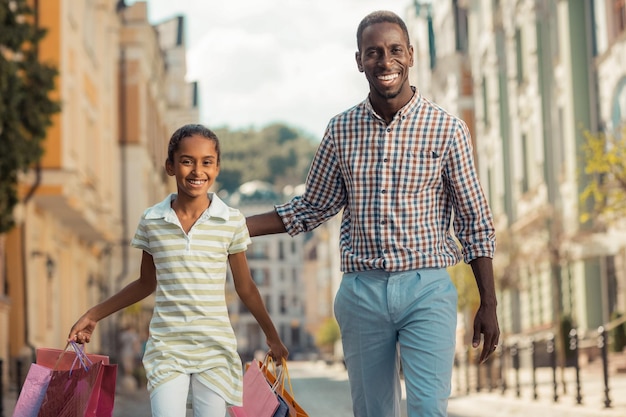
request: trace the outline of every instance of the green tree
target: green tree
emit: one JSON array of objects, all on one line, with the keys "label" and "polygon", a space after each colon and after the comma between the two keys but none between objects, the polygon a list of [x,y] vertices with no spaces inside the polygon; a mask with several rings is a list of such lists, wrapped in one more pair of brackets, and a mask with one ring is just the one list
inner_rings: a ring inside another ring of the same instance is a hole
[{"label": "green tree", "polygon": [[341,336],[339,326],[334,318],[328,318],[321,326],[318,331],[316,335],[316,343],[319,348],[324,351],[328,352],[332,351],[333,345],[339,340]]},{"label": "green tree", "polygon": [[593,133],[587,130],[583,132],[585,140],[582,147],[582,155],[584,159],[585,173],[589,176],[590,180],[581,193],[580,197],[583,207],[587,207],[582,213],[580,219],[582,223],[593,220],[602,225],[611,224],[615,219],[623,218],[626,214],[626,126],[621,133],[615,135],[599,133]]},{"label": "green tree", "polygon": [[9,231],[14,225],[13,210],[18,201],[17,185],[19,173],[27,170],[39,161],[43,153],[42,143],[53,114],[60,110],[59,103],[50,98],[50,93],[54,88],[54,79],[57,73],[54,66],[40,62],[38,55],[38,45],[46,31],[35,26],[33,10],[28,6],[26,0],[5,0],[0,3],[0,234]]},{"label": "green tree", "polygon": [[218,129],[216,133],[220,139],[222,153],[221,158],[223,167],[218,178],[221,189],[233,193],[242,183],[254,180],[259,180],[273,184],[278,189],[288,185],[297,185],[303,183],[318,145],[313,139],[293,128],[280,124],[271,124],[259,130],[255,129],[231,130],[226,128]]}]

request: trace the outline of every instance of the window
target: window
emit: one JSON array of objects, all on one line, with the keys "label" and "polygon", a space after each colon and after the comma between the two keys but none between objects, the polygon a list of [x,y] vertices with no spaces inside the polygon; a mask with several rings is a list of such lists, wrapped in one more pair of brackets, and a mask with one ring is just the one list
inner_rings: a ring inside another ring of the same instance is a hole
[{"label": "window", "polygon": [[264,302],[266,309],[270,315],[273,313],[272,308],[271,297],[270,295],[266,295],[264,298]]},{"label": "window", "polygon": [[523,134],[521,139],[522,153],[522,179],[521,190],[524,194],[529,191],[529,176],[530,172],[529,167],[529,154],[527,134]]},{"label": "window", "polygon": [[616,35],[625,31],[626,29],[626,0],[613,0],[613,14],[615,21],[614,20],[615,25]]},{"label": "window", "polygon": [[269,276],[270,274],[269,270],[264,268],[252,268],[251,273],[253,280],[257,286],[268,286],[270,282]]},{"label": "window", "polygon": [[488,97],[487,78],[483,75],[482,82],[482,96],[483,104],[483,119],[485,127],[489,127],[490,123],[489,114]]},{"label": "window", "polygon": [[258,241],[250,245],[248,250],[247,255],[249,259],[268,259],[267,250],[267,244]]},{"label": "window", "polygon": [[467,52],[468,48],[468,19],[467,10],[463,7],[458,6],[458,0],[453,0],[453,4],[455,25],[456,32],[455,36],[456,52]]},{"label": "window", "polygon": [[523,52],[522,35],[521,29],[517,28],[515,32],[515,37],[516,59],[517,79],[518,85],[521,85],[524,81],[525,76],[524,75]]},{"label": "window", "polygon": [[282,240],[278,242],[278,252],[279,252],[278,256],[279,260],[284,260],[285,258],[285,254],[284,243]]}]

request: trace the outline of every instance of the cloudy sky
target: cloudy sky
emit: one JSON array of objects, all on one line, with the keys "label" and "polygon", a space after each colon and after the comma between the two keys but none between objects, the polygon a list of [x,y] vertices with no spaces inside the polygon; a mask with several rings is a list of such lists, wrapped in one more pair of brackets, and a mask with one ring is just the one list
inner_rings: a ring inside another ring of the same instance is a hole
[{"label": "cloudy sky", "polygon": [[232,128],[261,127],[273,122],[284,122],[320,138],[330,117],[364,99],[368,89],[364,75],[358,72],[354,57],[356,46],[356,29],[361,19],[369,12],[381,9],[392,10],[404,18],[406,8],[413,0],[153,0],[147,0],[150,20],[154,23],[182,14],[187,18],[188,80],[198,80],[200,87],[201,122],[215,128],[227,125]]}]

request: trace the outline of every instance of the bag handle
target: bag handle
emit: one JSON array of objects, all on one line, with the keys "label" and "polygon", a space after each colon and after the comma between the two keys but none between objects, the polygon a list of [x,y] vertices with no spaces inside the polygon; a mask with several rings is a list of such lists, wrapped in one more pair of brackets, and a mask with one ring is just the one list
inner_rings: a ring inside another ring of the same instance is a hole
[{"label": "bag handle", "polygon": [[286,381],[289,387],[289,391],[288,391],[292,396],[293,398],[294,394],[294,393],[290,377],[288,370],[287,361],[285,358],[283,358],[280,365],[281,367],[281,381],[280,385],[282,388],[281,394],[285,392],[286,389],[285,382]]},{"label": "bag handle", "polygon": [[266,354],[262,363],[261,362],[261,366],[274,376],[275,380],[271,386],[272,392],[277,392],[279,386],[281,386],[283,382],[283,370],[282,366],[276,364],[273,358],[268,354]]},{"label": "bag handle", "polygon": [[93,364],[92,360],[89,358],[83,348],[81,348],[79,344],[74,341],[68,342],[63,350],[59,356],[54,366],[53,370],[57,370],[59,364],[62,358],[67,351],[69,347],[72,347],[76,354],[76,356],[71,366],[70,371],[70,376],[77,362],[80,362],[80,366],[85,370],[89,370],[89,366]]}]

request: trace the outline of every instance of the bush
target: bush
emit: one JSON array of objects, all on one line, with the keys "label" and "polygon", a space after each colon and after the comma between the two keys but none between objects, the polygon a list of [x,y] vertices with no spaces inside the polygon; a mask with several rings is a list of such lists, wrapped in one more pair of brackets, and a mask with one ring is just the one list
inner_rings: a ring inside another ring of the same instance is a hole
[{"label": "bush", "polygon": [[[611,350],[614,352],[622,352],[626,346],[626,323],[623,322],[611,330],[611,337],[612,341],[611,346]],[[619,312],[614,312],[612,315],[612,321],[615,320],[620,319],[623,315]]]}]

